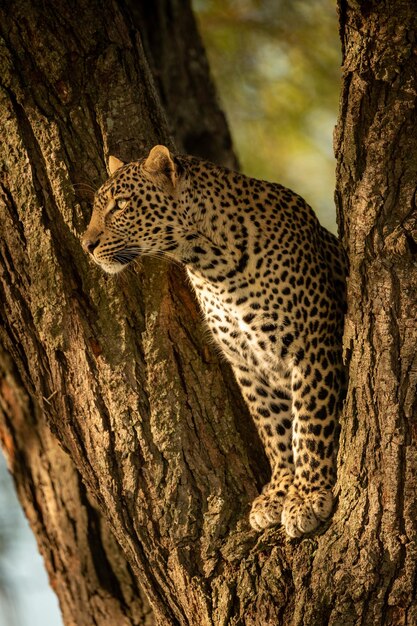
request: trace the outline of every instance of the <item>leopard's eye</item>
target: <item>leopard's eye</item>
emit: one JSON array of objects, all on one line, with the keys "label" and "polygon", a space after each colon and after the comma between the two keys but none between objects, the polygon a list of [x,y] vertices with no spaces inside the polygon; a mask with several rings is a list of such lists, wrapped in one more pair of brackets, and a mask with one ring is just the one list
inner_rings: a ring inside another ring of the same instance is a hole
[{"label": "leopard's eye", "polygon": [[122,198],[116,200],[117,207],[120,209],[124,209],[127,205],[129,200]]},{"label": "leopard's eye", "polygon": [[129,199],[127,198],[114,198],[111,203],[110,206],[107,211],[107,216],[112,216],[122,210],[128,205]]}]

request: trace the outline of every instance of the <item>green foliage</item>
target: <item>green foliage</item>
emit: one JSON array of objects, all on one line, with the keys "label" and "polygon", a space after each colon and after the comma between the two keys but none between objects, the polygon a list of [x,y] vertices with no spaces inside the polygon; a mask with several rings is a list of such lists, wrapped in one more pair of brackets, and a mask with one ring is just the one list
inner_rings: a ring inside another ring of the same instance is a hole
[{"label": "green foliage", "polygon": [[300,193],[315,209],[324,225],[335,231],[335,212],[333,198],[335,165],[332,147],[332,134],[336,119],[340,77],[340,51],[335,3],[329,0],[194,0],[194,6],[211,65],[212,70],[231,129],[243,171],[252,176],[280,182]]}]

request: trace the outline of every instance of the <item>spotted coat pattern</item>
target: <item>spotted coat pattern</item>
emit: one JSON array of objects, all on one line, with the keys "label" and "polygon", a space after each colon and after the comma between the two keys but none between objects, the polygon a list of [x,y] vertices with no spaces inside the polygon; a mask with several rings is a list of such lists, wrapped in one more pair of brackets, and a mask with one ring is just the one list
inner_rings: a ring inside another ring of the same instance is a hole
[{"label": "spotted coat pattern", "polygon": [[290,537],[297,537],[312,531],[330,515],[333,503],[332,488],[335,478],[335,443],[342,388],[341,340],[345,295],[345,260],[338,239],[320,225],[312,210],[301,197],[281,185],[253,179],[190,156],[172,156],[164,146],[156,146],[145,159],[125,165],[110,156],[109,168],[113,175],[97,192],[91,222],[83,238],[83,245],[94,261],[109,273],[117,273],[138,256],[161,253],[184,264],[214,338],[229,362],[258,429],[271,465],[271,480],[252,504],[249,523],[258,531],[281,522]]}]

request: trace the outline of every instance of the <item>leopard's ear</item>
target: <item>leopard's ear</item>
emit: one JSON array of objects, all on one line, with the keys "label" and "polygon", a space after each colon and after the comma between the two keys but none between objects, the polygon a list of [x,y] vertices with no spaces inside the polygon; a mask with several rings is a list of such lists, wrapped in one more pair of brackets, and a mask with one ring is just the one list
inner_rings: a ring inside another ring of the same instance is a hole
[{"label": "leopard's ear", "polygon": [[117,158],[113,156],[109,156],[108,163],[108,171],[110,175],[112,175],[120,168],[125,164],[122,161]]},{"label": "leopard's ear", "polygon": [[151,174],[162,180],[162,177],[171,183],[172,187],[175,187],[177,180],[177,176],[175,164],[167,147],[160,145],[156,145],[151,150],[144,164],[145,169]]}]

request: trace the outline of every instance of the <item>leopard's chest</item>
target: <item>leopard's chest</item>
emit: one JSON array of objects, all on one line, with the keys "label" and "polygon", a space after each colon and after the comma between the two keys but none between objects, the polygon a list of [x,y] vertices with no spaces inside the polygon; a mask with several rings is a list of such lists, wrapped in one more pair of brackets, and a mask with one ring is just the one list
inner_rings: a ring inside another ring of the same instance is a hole
[{"label": "leopard's chest", "polygon": [[194,277],[190,276],[195,289],[207,323],[217,343],[228,360],[235,366],[247,366],[261,375],[270,370],[285,370],[287,366],[286,358],[280,358],[280,337],[279,320],[263,308],[259,302],[247,299],[238,294],[231,297],[227,289],[221,290],[212,289]]}]

